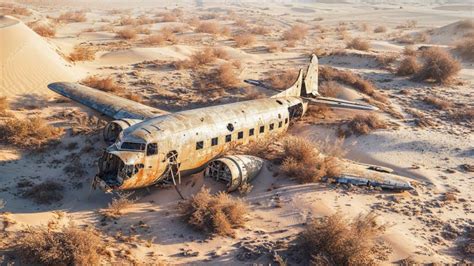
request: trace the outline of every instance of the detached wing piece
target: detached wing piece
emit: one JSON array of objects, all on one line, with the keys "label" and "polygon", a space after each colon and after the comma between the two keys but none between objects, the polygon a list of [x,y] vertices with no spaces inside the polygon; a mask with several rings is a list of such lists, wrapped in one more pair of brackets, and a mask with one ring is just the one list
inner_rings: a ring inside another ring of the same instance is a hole
[{"label": "detached wing piece", "polygon": [[139,119],[143,120],[149,118],[167,114],[168,112],[141,104],[134,101],[130,100],[79,84],[66,82],[49,83],[48,88],[63,96],[71,99],[93,109],[110,117],[116,119],[122,119],[126,118],[131,119]]}]

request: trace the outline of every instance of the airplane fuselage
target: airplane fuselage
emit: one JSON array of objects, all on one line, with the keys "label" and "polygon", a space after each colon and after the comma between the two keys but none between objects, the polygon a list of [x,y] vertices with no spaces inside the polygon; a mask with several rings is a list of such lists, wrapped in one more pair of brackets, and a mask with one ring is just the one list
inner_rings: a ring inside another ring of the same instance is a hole
[{"label": "airplane fuselage", "polygon": [[99,162],[99,172],[95,180],[102,186],[114,189],[131,189],[149,186],[167,178],[173,165],[183,175],[190,174],[200,171],[212,160],[234,145],[247,143],[250,141],[268,137],[286,131],[292,120],[301,117],[306,110],[307,105],[301,97],[290,97],[269,98],[246,101],[184,111],[148,119],[125,129],[114,144],[107,148]]}]

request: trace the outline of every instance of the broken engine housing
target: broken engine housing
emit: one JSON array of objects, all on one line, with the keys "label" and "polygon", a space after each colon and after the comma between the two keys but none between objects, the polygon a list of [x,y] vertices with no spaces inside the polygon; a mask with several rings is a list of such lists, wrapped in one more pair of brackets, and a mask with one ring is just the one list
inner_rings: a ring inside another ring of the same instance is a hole
[{"label": "broken engine housing", "polygon": [[103,131],[103,135],[104,139],[107,143],[111,144],[115,142],[122,131],[131,126],[138,123],[143,121],[144,120],[136,119],[128,119],[124,118],[126,119],[121,119],[112,121],[108,123],[105,127]]},{"label": "broken engine housing", "polygon": [[228,155],[211,161],[206,168],[204,173],[206,177],[212,178],[218,181],[225,182],[227,185],[227,191],[230,192],[235,190],[246,183],[250,182],[254,178],[256,177],[262,168],[264,163],[263,159],[254,156],[246,155]]}]

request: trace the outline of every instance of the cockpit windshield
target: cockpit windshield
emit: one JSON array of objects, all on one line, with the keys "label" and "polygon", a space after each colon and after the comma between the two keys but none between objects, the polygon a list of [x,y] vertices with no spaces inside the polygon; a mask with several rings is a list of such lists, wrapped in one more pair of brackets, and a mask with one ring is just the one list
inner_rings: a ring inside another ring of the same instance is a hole
[{"label": "cockpit windshield", "polygon": [[146,146],[146,144],[142,143],[124,142],[123,142],[120,147],[123,150],[141,151],[144,151]]}]

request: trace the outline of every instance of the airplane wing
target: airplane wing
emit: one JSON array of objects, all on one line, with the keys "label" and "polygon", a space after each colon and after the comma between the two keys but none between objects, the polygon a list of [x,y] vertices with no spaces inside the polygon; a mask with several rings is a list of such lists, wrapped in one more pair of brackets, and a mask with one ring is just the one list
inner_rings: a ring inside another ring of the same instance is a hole
[{"label": "airplane wing", "polygon": [[103,114],[115,119],[122,119],[126,118],[133,119],[144,119],[158,116],[170,113],[156,108],[155,108],[127,99],[92,88],[75,83],[65,82],[49,83],[48,88],[63,96],[71,99],[93,109]]}]

